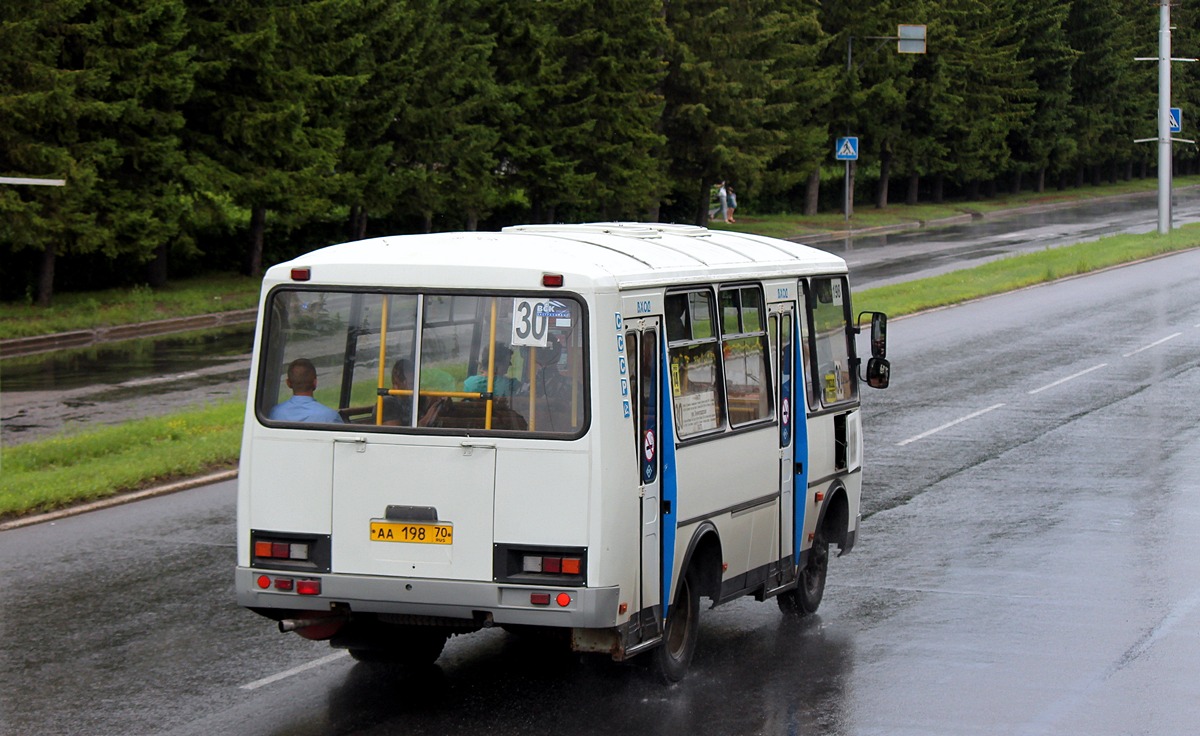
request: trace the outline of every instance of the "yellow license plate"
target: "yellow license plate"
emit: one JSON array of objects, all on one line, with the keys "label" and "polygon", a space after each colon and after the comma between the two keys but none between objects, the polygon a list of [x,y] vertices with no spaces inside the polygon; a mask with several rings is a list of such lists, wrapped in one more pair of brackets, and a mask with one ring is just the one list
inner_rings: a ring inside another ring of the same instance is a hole
[{"label": "yellow license plate", "polygon": [[445,524],[436,524],[381,522],[372,521],[370,525],[370,537],[372,541],[407,543],[414,543],[448,545],[452,544],[453,526]]}]

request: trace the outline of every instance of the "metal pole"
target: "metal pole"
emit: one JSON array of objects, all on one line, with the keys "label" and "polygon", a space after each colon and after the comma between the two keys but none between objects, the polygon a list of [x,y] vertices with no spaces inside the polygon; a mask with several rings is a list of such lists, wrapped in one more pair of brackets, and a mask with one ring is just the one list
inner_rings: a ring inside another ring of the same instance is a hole
[{"label": "metal pole", "polygon": [[7,185],[55,186],[65,186],[65,179],[59,179],[25,178],[23,177],[0,177],[0,184]]},{"label": "metal pole", "polygon": [[1159,54],[1159,100],[1158,123],[1158,233],[1163,236],[1171,230],[1172,143],[1169,121],[1171,93],[1171,44],[1169,0],[1161,0],[1160,9]]},{"label": "metal pole", "polygon": [[850,206],[850,162],[848,159],[845,163],[844,194],[844,208],[846,228],[849,232]]}]

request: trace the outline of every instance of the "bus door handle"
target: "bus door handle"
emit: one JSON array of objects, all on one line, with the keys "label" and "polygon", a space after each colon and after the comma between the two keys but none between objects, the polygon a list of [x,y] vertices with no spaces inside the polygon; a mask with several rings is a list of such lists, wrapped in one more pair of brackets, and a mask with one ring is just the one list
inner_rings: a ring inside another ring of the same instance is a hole
[{"label": "bus door handle", "polygon": [[470,440],[466,440],[460,443],[460,445],[463,449],[463,456],[471,456],[475,448],[495,450],[496,446],[495,443],[489,442],[478,442]]}]

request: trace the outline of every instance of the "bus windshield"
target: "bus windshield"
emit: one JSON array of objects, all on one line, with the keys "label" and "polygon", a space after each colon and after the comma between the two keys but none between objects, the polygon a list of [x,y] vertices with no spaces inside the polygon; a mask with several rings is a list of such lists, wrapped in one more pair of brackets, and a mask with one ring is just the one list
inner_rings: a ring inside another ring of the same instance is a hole
[{"label": "bus windshield", "polygon": [[323,428],[402,432],[513,433],[576,437],[585,429],[587,413],[583,307],[577,299],[561,294],[389,293],[284,287],[270,293],[255,404],[260,421],[289,427],[320,423]]}]

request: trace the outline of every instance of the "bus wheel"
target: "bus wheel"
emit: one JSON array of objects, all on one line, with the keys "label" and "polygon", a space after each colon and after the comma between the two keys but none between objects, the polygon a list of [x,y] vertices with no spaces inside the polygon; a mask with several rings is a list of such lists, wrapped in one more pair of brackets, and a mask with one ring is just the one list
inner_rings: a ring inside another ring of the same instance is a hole
[{"label": "bus wheel", "polygon": [[393,664],[411,667],[419,667],[433,664],[439,657],[449,636],[448,632],[439,629],[422,627],[412,627],[402,633],[398,632],[394,640],[380,641],[378,645],[367,647],[353,647],[348,650],[352,658],[360,662],[383,664]]},{"label": "bus wheel", "polygon": [[797,587],[777,596],[777,603],[784,613],[797,616],[809,615],[816,612],[821,602],[826,581],[829,557],[829,546],[822,531],[818,528],[804,568],[800,569]]},{"label": "bus wheel", "polygon": [[690,568],[682,580],[674,605],[671,609],[663,637],[663,644],[654,650],[654,671],[667,684],[681,681],[688,670],[697,643],[699,628],[699,588],[693,572]]}]

